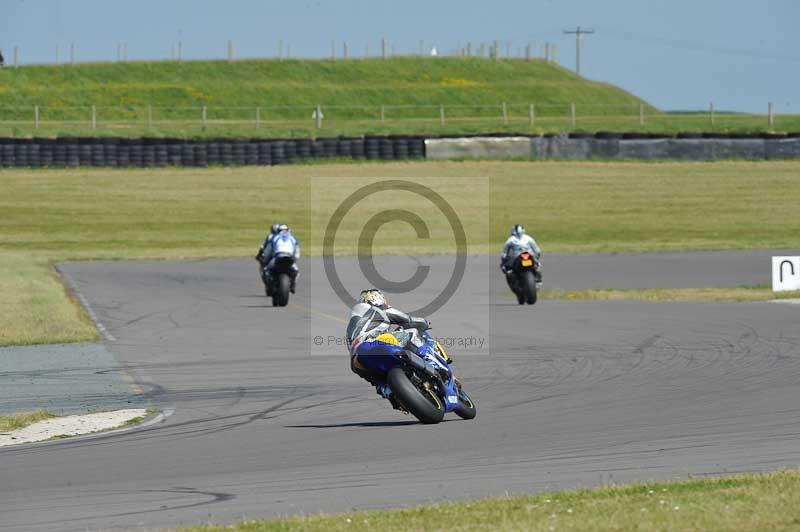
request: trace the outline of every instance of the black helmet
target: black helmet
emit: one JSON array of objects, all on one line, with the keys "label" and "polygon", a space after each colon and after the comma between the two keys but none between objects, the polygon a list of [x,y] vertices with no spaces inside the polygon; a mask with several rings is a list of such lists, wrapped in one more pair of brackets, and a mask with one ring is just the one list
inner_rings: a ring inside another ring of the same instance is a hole
[{"label": "black helmet", "polygon": [[519,238],[526,234],[526,230],[525,229],[522,225],[518,224],[517,224],[513,226],[511,231],[511,235]]}]

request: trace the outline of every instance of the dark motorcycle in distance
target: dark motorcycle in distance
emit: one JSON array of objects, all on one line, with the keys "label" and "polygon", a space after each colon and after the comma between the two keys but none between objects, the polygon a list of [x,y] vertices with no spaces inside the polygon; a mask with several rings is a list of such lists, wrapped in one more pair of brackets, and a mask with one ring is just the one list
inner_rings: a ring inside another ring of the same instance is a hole
[{"label": "dark motorcycle in distance", "polygon": [[291,284],[292,270],[295,261],[293,256],[279,254],[273,260],[271,269],[266,265],[262,265],[261,272],[265,288],[266,297],[271,297],[273,306],[286,306],[289,301]]},{"label": "dark motorcycle in distance", "polygon": [[508,282],[511,289],[515,294],[520,305],[527,304],[535,304],[537,300],[537,293],[538,289],[541,284],[541,267],[540,263],[530,251],[523,251],[515,258],[511,268],[511,272],[508,276]]}]

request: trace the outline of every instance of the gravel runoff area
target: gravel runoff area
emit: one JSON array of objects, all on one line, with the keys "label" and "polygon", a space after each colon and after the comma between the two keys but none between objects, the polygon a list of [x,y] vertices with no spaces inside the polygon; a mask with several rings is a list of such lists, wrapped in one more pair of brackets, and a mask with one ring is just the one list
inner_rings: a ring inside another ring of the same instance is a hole
[{"label": "gravel runoff area", "polygon": [[23,428],[7,433],[0,433],[0,447],[18,444],[38,442],[56,438],[77,436],[120,428],[133,419],[141,418],[147,415],[147,410],[138,408],[63,417],[40,421]]}]

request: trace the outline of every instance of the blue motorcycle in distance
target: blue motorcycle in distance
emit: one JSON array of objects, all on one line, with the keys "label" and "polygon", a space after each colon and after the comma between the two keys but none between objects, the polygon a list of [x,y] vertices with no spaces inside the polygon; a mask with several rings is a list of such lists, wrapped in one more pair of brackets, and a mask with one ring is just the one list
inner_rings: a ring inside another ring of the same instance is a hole
[{"label": "blue motorcycle in distance", "polygon": [[427,331],[419,331],[426,342],[419,351],[419,355],[403,348],[404,343],[397,339],[409,333],[401,330],[381,334],[375,338],[362,343],[355,364],[374,372],[385,374],[393,395],[400,407],[413,415],[423,423],[430,424],[440,423],[446,412],[454,412],[463,419],[473,419],[477,412],[476,405],[462,388],[461,383],[454,376],[450,366],[451,361],[441,344],[432,338]]}]

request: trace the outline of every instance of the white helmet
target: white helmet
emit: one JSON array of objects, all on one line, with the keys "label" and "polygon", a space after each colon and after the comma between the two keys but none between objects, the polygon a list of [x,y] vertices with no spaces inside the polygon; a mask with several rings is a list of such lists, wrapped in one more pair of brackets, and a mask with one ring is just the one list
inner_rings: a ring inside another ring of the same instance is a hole
[{"label": "white helmet", "polygon": [[526,230],[525,229],[522,225],[518,224],[517,224],[513,226],[511,231],[511,235],[516,237],[519,238],[526,234]]},{"label": "white helmet", "polygon": [[385,308],[388,304],[384,295],[379,289],[373,288],[369,288],[361,291],[359,298],[359,302],[365,303],[381,308]]}]

